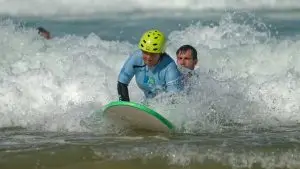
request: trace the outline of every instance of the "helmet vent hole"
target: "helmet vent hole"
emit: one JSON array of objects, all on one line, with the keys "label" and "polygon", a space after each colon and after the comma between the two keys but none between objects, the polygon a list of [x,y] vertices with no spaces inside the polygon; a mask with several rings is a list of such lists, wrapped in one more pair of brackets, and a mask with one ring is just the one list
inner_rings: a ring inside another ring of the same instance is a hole
[{"label": "helmet vent hole", "polygon": [[147,41],[143,40],[144,43],[147,43],[145,42]]},{"label": "helmet vent hole", "polygon": [[153,46],[157,46],[157,43],[156,43],[154,44],[153,45]]},{"label": "helmet vent hole", "polygon": [[153,51],[157,51],[159,49],[157,48],[153,48]]},{"label": "helmet vent hole", "polygon": [[158,39],[157,35],[155,38],[154,36],[154,39]]}]

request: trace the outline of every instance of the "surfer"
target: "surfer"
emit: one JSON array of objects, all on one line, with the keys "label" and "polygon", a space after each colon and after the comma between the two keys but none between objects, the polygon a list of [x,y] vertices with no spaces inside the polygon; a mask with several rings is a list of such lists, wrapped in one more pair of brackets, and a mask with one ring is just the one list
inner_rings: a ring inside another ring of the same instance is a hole
[{"label": "surfer", "polygon": [[42,27],[38,27],[37,30],[38,30],[38,34],[42,36],[43,37],[48,40],[52,38],[51,37],[50,32],[45,29]]},{"label": "surfer", "polygon": [[162,92],[175,93],[181,91],[183,88],[181,81],[181,74],[177,67],[175,61],[165,52],[166,44],[166,38],[163,32],[156,29],[152,29],[145,32],[140,39],[138,46],[139,50],[135,51],[132,55],[131,54],[123,66],[119,74],[117,88],[120,101],[130,101],[128,90],[128,85],[133,77],[135,75],[136,82],[139,88],[143,91],[146,98],[151,98],[155,97],[158,93]]}]

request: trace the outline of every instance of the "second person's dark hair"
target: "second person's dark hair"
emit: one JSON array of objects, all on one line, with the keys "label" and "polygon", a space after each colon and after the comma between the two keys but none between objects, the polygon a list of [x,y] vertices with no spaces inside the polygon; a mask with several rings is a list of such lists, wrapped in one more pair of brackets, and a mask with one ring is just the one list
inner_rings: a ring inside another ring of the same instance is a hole
[{"label": "second person's dark hair", "polygon": [[193,60],[198,60],[197,56],[197,52],[195,48],[193,46],[189,45],[185,45],[181,46],[176,52],[176,56],[177,55],[181,52],[185,52],[184,53],[188,51],[189,50],[191,50],[191,55],[192,53]]}]

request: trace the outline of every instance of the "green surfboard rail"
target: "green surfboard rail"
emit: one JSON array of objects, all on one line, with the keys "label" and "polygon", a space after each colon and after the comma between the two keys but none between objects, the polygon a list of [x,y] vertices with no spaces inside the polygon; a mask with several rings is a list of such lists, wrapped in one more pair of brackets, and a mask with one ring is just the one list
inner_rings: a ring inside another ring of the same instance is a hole
[{"label": "green surfboard rail", "polygon": [[173,124],[161,115],[155,111],[145,106],[134,102],[118,101],[114,101],[104,106],[103,112],[105,113],[108,108],[119,106],[128,106],[133,108],[138,109],[154,117],[159,120],[159,121],[167,126],[170,130],[174,130],[174,128],[175,128]]}]

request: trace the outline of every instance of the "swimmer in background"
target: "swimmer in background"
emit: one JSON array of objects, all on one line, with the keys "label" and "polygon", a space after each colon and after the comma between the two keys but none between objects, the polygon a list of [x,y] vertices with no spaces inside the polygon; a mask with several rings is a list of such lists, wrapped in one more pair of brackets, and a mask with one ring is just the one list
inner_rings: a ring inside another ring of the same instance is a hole
[{"label": "swimmer in background", "polygon": [[48,40],[52,38],[50,32],[45,29],[42,27],[38,27],[37,30],[38,30],[38,34]]}]

